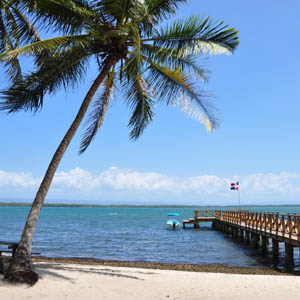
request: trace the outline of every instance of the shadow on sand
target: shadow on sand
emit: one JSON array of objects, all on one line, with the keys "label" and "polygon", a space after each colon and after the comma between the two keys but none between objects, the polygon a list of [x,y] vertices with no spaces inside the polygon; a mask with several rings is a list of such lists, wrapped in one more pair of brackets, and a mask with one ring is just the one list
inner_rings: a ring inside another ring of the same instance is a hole
[{"label": "shadow on sand", "polygon": [[70,283],[74,281],[70,278],[66,276],[62,275],[60,271],[76,272],[80,274],[92,274],[104,276],[119,277],[127,278],[132,279],[139,280],[143,280],[143,279],[133,276],[120,273],[120,271],[115,270],[108,268],[99,268],[83,266],[77,266],[75,267],[71,265],[55,264],[41,263],[37,263],[35,264],[36,270],[41,278],[44,276],[48,276],[57,278],[70,281]]}]

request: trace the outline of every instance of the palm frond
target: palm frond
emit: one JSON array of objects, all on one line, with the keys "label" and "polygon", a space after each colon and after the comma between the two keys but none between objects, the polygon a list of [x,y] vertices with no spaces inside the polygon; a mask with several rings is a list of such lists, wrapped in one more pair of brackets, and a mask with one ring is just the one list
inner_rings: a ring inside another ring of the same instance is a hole
[{"label": "palm frond", "polygon": [[153,106],[154,102],[151,98],[149,91],[147,87],[147,82],[139,75],[134,78],[130,78],[130,81],[126,83],[124,82],[127,86],[124,86],[127,96],[127,101],[133,111],[132,115],[127,126],[131,128],[130,134],[130,138],[135,140],[139,138],[142,134],[145,129],[152,120],[154,115],[153,112]]},{"label": "palm frond", "polygon": [[198,54],[200,53],[213,55],[216,54],[232,54],[238,45],[239,43],[238,31],[225,25],[223,21],[219,22],[212,22],[210,18],[202,19],[194,16],[187,19],[175,21],[172,25],[168,25],[164,28],[154,30],[152,38],[142,40],[142,42],[153,42],[155,46],[177,49],[186,49],[187,53],[185,54]]},{"label": "palm frond", "polygon": [[35,112],[42,108],[45,94],[54,94],[56,90],[63,86],[66,89],[77,86],[81,81],[86,71],[86,65],[89,58],[92,54],[85,51],[80,46],[76,46],[56,54],[49,59],[44,61],[38,70],[30,74],[23,76],[22,80],[18,80],[13,83],[9,89],[1,92],[1,96],[2,102],[0,102],[0,110],[3,110],[12,113],[22,110]]},{"label": "palm frond", "polygon": [[2,20],[5,24],[7,31],[9,34],[11,40],[15,46],[19,46],[16,44],[19,42],[19,38],[17,30],[18,30],[17,23],[13,14],[12,14],[10,6],[9,6],[2,10]]},{"label": "palm frond", "polygon": [[4,66],[6,70],[6,72],[8,76],[9,82],[13,82],[19,79],[21,79],[22,75],[21,66],[19,61],[17,58],[13,58],[9,60],[4,62]]},{"label": "palm frond", "polygon": [[34,25],[30,23],[28,19],[21,11],[21,10],[14,7],[12,7],[12,10],[15,16],[16,22],[16,33],[20,41],[20,42],[24,43],[35,42],[42,40],[41,39],[37,30]]},{"label": "palm frond", "polygon": [[49,28],[63,32],[65,34],[69,34],[73,35],[77,33],[81,33],[85,28],[87,24],[92,23],[97,19],[97,15],[90,5],[88,0],[33,0],[19,0],[18,2],[21,4],[23,9],[27,9],[31,13],[34,18],[34,22],[37,22],[45,31],[49,30]]},{"label": "palm frond", "polygon": [[199,79],[205,82],[209,81],[208,80],[208,76],[209,70],[198,64],[196,55],[189,54],[191,55],[186,55],[187,50],[183,49],[179,49],[165,48],[152,45],[148,44],[142,44],[142,54],[147,58],[161,66],[167,67],[171,69],[178,69],[182,72],[187,72],[192,74],[195,79]]},{"label": "palm frond", "polygon": [[114,71],[108,74],[102,86],[103,87],[103,91],[97,100],[93,104],[93,109],[88,117],[87,123],[88,127],[84,133],[82,137],[81,143],[80,145],[79,154],[81,154],[86,151],[86,150],[94,138],[99,129],[103,123],[109,104],[111,96],[112,97],[114,81]]},{"label": "palm frond", "polygon": [[169,68],[163,67],[148,60],[149,67],[147,71],[148,75],[148,79],[151,85],[155,86],[156,90],[159,91],[159,101],[165,100],[168,105],[177,103],[186,114],[200,121],[205,124],[207,129],[210,131],[216,128],[218,124],[217,119],[213,113],[214,109],[211,104],[206,101],[212,97],[208,93],[203,91],[200,93],[195,85],[193,78],[188,74],[183,73],[178,70],[170,70]]},{"label": "palm frond", "polygon": [[142,30],[146,36],[151,36],[152,30],[155,25],[172,15],[176,15],[175,14],[180,4],[188,1],[186,0],[144,0],[144,10],[140,17],[137,21]]},{"label": "palm frond", "polygon": [[141,49],[141,41],[137,26],[136,28],[135,26],[135,30],[133,34],[131,34],[132,44],[132,51],[130,51],[129,56],[126,63],[121,71],[122,72],[123,71],[128,74],[128,77],[133,77],[137,76],[138,73],[141,73],[142,64],[143,64]]},{"label": "palm frond", "polygon": [[88,35],[74,35],[70,36],[64,36],[52,38],[36,42],[23,47],[14,49],[1,54],[0,56],[0,60],[9,60],[14,58],[23,54],[34,54],[43,52],[45,50],[55,50],[72,45],[79,44],[83,46],[87,46],[91,44],[91,42],[88,38]]},{"label": "palm frond", "polygon": [[[9,81],[12,82],[20,78],[21,76],[21,67],[19,62],[17,58],[12,58],[4,62],[4,64]],[[1,11],[0,12],[0,53],[6,51],[12,50],[14,47],[13,42],[11,41],[9,33],[7,31],[5,26],[3,22]]]},{"label": "palm frond", "polygon": [[98,11],[101,11],[112,23],[115,19],[118,23],[118,27],[120,24],[124,25],[128,19],[135,20],[141,17],[144,13],[145,9],[144,0],[104,0],[100,1],[93,1],[95,6],[97,7]]},{"label": "palm frond", "polygon": [[147,16],[151,16],[157,20],[161,20],[166,18],[172,15],[176,14],[178,8],[180,4],[185,3],[188,1],[186,0],[146,0],[144,1],[147,8]]}]

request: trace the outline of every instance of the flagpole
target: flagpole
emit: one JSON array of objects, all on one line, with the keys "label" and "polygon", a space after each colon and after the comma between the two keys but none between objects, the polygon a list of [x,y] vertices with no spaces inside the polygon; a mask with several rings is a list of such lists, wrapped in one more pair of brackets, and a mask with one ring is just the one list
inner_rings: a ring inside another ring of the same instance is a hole
[{"label": "flagpole", "polygon": [[231,188],[229,189],[233,190],[238,191],[238,204],[239,210],[241,210],[240,205],[240,192],[239,185],[239,181],[235,182],[231,182],[231,186],[230,184]]},{"label": "flagpole", "polygon": [[240,207],[240,188],[238,188],[238,194],[239,208],[239,212],[241,210]]}]

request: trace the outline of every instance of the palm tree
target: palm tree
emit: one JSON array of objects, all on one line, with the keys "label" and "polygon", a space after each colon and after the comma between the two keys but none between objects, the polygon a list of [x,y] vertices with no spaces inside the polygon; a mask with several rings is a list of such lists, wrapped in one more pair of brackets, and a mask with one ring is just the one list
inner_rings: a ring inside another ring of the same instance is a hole
[{"label": "palm tree", "polygon": [[[19,47],[24,43],[41,41],[39,35],[35,27],[31,24],[27,18],[24,13],[24,8],[19,5],[18,1],[14,0],[1,0],[0,3],[0,53],[12,50]],[[13,57],[10,59],[6,60],[4,65],[10,81],[12,82],[21,77],[21,66],[19,61],[17,57]]]},{"label": "palm tree", "polygon": [[[74,120],[57,149],[51,161],[37,193],[28,216],[16,253],[5,276],[7,281],[35,283],[38,277],[34,270],[31,258],[32,241],[39,214],[54,175],[65,152],[89,108],[88,124],[81,143],[79,152],[83,153],[94,138],[104,119],[115,86],[119,85],[132,112],[128,125],[131,129],[130,138],[137,139],[153,118],[153,107],[155,103],[164,102],[168,104],[176,102],[189,112],[195,112],[210,129],[214,129],[218,123],[210,110],[207,94],[197,87],[197,82],[206,80],[206,71],[195,61],[199,55],[224,53],[231,54],[239,43],[238,33],[235,29],[224,26],[222,22],[213,22],[208,18],[192,17],[174,22],[161,28],[157,26],[167,18],[175,14],[179,4],[187,1],[183,0],[68,0],[35,0],[35,7],[31,11],[35,19],[61,33],[59,37],[36,42],[4,53],[0,56],[2,60],[12,60],[23,54],[32,54],[35,58],[36,70],[13,82],[7,90],[2,92],[2,100],[0,109],[12,114],[21,110],[36,111],[42,108],[45,95],[52,95],[61,87],[68,89],[77,85],[86,73],[87,63],[94,59],[98,64],[98,74],[89,89]],[[22,5],[33,5],[31,0],[21,0]],[[99,96],[93,97],[100,88],[101,92]]]}]

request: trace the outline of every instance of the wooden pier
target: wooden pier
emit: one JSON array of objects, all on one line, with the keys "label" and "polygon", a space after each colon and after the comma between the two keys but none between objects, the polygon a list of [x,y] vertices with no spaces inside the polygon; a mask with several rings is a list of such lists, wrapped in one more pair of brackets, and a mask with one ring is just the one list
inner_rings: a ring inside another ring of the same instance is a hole
[{"label": "wooden pier", "polygon": [[253,212],[241,210],[237,211],[203,210],[194,210],[194,219],[183,220],[183,228],[186,229],[188,224],[192,224],[194,228],[200,228],[200,223],[207,222],[212,222],[212,227],[225,233],[229,234],[235,239],[243,241],[247,244],[252,244],[254,248],[262,247],[263,251],[268,250],[270,238],[272,242],[272,249],[273,257],[276,258],[279,256],[279,243],[285,243],[286,262],[289,266],[294,264],[294,247],[300,247],[300,214],[286,214],[259,212]]},{"label": "wooden pier", "polygon": [[216,214],[219,214],[219,211],[207,210],[195,210],[194,213],[194,218],[192,218],[185,220],[181,221],[183,222],[183,228],[185,229],[187,224],[192,224],[194,228],[200,228],[200,223],[207,222],[214,222],[216,219]]}]

